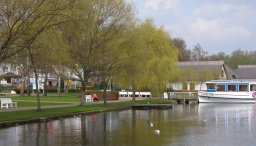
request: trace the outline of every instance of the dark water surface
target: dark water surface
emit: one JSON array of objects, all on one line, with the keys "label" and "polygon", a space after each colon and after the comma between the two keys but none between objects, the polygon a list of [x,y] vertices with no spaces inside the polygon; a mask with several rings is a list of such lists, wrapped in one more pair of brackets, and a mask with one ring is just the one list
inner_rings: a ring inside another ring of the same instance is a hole
[{"label": "dark water surface", "polygon": [[[0,146],[44,146],[48,145],[57,146],[77,146],[81,145],[96,146],[152,146],[187,145],[198,146],[202,145],[217,146],[235,146],[256,145],[256,105],[252,104],[196,104],[194,105],[175,105],[173,109],[165,110],[129,110],[109,112],[71,118],[50,121],[47,123],[39,123],[23,125],[4,129],[0,129]],[[155,133],[154,130],[159,130],[160,134]],[[150,122],[154,123],[152,128]]]}]

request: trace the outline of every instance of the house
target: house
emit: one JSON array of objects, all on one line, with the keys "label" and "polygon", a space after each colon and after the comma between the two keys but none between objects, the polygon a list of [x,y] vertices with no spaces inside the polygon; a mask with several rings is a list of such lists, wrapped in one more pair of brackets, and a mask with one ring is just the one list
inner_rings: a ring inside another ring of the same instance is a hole
[{"label": "house", "polygon": [[237,77],[237,79],[244,80],[252,80],[256,81],[256,65],[238,65],[238,68],[233,71],[236,73]]},{"label": "house", "polygon": [[206,89],[206,85],[202,83],[205,81],[212,80],[227,80],[236,79],[237,77],[236,73],[222,61],[190,61],[188,62],[178,62],[177,65],[179,69],[179,75],[177,78],[177,82],[173,83],[171,83],[169,87],[176,91],[189,91],[202,90]]},{"label": "house", "polygon": [[1,85],[11,85],[17,83],[19,83],[20,76],[18,70],[18,66],[8,63],[1,63],[0,69],[0,73]]}]

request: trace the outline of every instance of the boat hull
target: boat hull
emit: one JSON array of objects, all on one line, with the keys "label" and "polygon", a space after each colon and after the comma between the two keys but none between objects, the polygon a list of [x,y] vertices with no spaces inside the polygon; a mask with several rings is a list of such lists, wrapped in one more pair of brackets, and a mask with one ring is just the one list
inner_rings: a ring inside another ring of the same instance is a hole
[{"label": "boat hull", "polygon": [[253,98],[247,97],[249,98],[240,98],[224,97],[216,97],[204,96],[200,96],[199,94],[198,99],[199,97],[199,103],[255,103],[255,99]]}]

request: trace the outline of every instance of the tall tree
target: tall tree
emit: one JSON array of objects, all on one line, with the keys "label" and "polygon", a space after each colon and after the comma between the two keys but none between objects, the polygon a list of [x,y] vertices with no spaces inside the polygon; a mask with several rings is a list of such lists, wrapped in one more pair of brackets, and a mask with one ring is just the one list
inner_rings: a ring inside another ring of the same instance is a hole
[{"label": "tall tree", "polygon": [[199,43],[197,43],[194,47],[192,51],[192,56],[191,57],[193,58],[190,58],[194,61],[201,61],[207,59],[207,56],[208,52],[203,49]]},{"label": "tall tree", "polygon": [[[152,20],[146,20],[145,22],[139,25],[135,28],[134,32],[128,34],[133,34],[129,40],[130,45],[129,45],[126,53],[129,58],[124,64],[119,76],[123,82],[132,86],[133,93],[136,90],[143,90],[148,89],[155,93],[160,94],[166,87],[167,83],[171,80],[176,69],[176,65],[178,54],[177,49],[171,47],[171,39],[168,33],[162,28],[158,28],[154,25]],[[133,100],[135,100],[135,94],[133,94]]]},{"label": "tall tree", "polygon": [[1,41],[1,48],[0,53],[1,60],[4,60],[19,52],[24,49],[27,49],[29,58],[31,62],[31,66],[33,70],[35,75],[37,96],[37,100],[38,110],[41,110],[40,99],[38,89],[38,76],[37,67],[35,61],[35,56],[33,56],[34,52],[38,52],[31,49],[36,48],[33,46],[39,36],[48,29],[54,26],[56,26],[67,21],[66,19],[67,15],[66,11],[69,7],[68,8],[69,4],[65,2],[60,3],[60,0],[46,0],[30,1],[22,0],[18,2],[13,0],[9,1],[4,1],[3,5],[4,11],[2,12],[4,20],[3,29],[3,38]]},{"label": "tall tree", "polygon": [[185,40],[181,38],[173,38],[171,43],[173,47],[177,48],[179,52],[178,59],[178,61],[189,61],[191,56],[191,52],[188,48],[187,50],[187,45]]},{"label": "tall tree", "polygon": [[100,59],[99,57],[103,57],[102,53],[108,43],[114,39],[116,39],[115,35],[133,18],[133,10],[131,5],[124,0],[115,1],[111,0],[89,0],[85,1],[76,1],[77,6],[78,5],[76,10],[71,13],[77,20],[71,23],[62,26],[60,29],[63,33],[64,39],[64,43],[69,47],[69,51],[71,59],[71,62],[67,65],[77,77],[81,80],[82,84],[82,92],[80,100],[82,106],[85,104],[84,95],[86,94],[85,90],[89,80],[89,78],[96,77],[98,73],[98,67]]},{"label": "tall tree", "polygon": [[52,26],[64,22],[58,20],[61,20],[56,18],[65,16],[62,12],[67,6],[65,2],[61,2],[58,0],[38,0],[34,1],[20,0],[19,1],[13,0],[2,0],[0,3],[0,62],[1,62],[9,58],[23,50],[27,48],[37,37],[39,35],[46,29]]}]

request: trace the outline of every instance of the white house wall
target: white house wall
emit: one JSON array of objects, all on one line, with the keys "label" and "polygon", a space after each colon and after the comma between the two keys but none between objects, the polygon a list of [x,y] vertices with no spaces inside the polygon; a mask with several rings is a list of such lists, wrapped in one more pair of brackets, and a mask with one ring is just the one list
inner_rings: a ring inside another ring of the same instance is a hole
[{"label": "white house wall", "polygon": [[173,90],[182,90],[182,83],[171,83],[170,86]]}]

